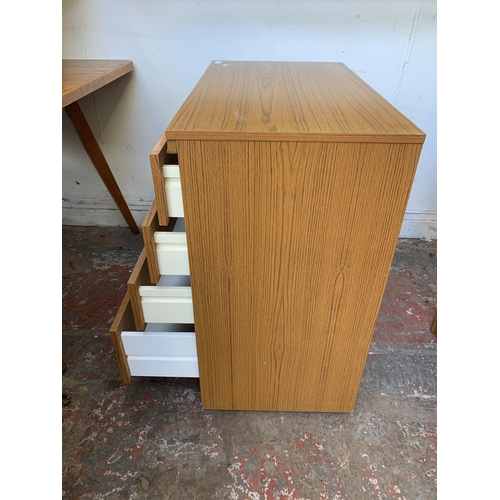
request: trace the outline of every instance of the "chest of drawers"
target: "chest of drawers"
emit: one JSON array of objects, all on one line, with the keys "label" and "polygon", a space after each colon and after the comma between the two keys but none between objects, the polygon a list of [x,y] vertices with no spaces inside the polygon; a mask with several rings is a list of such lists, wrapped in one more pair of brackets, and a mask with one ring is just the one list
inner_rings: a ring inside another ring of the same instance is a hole
[{"label": "chest of drawers", "polygon": [[[352,412],[424,139],[426,135],[342,63],[296,63],[213,61],[177,113],[150,154],[156,200],[154,217],[159,228],[167,228],[171,217],[183,218],[189,275],[188,295],[192,305],[197,366],[199,378],[204,409]],[[119,358],[121,322],[127,315],[123,304],[124,315],[116,317],[113,333]],[[177,258],[182,238],[163,247]],[[149,280],[159,280],[158,263],[150,263]],[[159,251],[147,261],[159,261]],[[168,317],[167,305],[159,305]]]}]

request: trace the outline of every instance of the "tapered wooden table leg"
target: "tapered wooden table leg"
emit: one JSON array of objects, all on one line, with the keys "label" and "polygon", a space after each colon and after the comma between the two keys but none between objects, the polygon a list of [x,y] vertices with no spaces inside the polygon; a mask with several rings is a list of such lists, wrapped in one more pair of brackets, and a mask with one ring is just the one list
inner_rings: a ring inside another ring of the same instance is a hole
[{"label": "tapered wooden table leg", "polygon": [[68,116],[72,122],[79,137],[88,155],[115,202],[130,228],[134,234],[139,234],[139,229],[135,221],[115,179],[97,141],[94,136],[77,101],[73,102],[64,108]]}]

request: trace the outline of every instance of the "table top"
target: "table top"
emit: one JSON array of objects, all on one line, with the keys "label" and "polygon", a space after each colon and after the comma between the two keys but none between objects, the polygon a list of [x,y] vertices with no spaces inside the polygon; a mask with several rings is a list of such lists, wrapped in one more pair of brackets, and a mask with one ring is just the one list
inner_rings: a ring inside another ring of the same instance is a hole
[{"label": "table top", "polygon": [[352,71],[342,63],[291,62],[213,61],[164,132],[167,139],[222,140],[372,142],[423,143],[426,134],[414,124]]},{"label": "table top", "polygon": [[62,106],[63,108],[122,76],[132,71],[133,67],[132,61],[126,60],[116,60],[62,59]]}]

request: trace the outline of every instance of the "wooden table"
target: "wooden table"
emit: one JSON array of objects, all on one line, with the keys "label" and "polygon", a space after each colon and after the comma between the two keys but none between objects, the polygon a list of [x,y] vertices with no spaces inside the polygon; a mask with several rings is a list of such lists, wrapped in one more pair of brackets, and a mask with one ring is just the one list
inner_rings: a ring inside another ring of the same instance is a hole
[{"label": "wooden table", "polygon": [[138,234],[139,230],[135,221],[96,139],[93,134],[77,101],[133,70],[133,62],[126,60],[62,60],[62,105],[73,124],[78,135],[88,155],[119,209],[134,234]]}]

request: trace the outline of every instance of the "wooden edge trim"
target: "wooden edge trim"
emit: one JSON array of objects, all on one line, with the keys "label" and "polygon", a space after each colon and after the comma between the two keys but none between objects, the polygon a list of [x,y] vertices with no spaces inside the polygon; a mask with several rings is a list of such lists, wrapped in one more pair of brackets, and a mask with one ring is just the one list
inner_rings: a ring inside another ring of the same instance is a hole
[{"label": "wooden edge trim", "polygon": [[167,153],[172,154],[177,154],[177,142],[174,140],[167,140]]},{"label": "wooden edge trim", "polygon": [[150,285],[152,284],[150,280],[145,247],[143,248],[134,268],[127,283],[128,290],[136,328],[139,331],[144,331],[146,325],[144,319],[139,292],[139,287],[143,285]]},{"label": "wooden edge trim", "polygon": [[[121,63],[120,65],[104,73],[100,73],[91,80],[87,81],[85,84],[73,89],[67,91],[66,93],[62,94],[62,108],[63,108],[99,89],[117,79],[133,71],[133,62],[129,60],[117,60],[112,62],[117,64]],[[63,60],[63,80],[64,78],[64,58]]]},{"label": "wooden edge trim", "polygon": [[154,233],[162,228],[159,223],[157,209],[156,200],[154,200],[152,205],[142,224],[142,231],[148,266],[150,279],[152,283],[157,284],[160,278],[158,260],[157,261],[156,245],[154,239]]},{"label": "wooden edge trim", "polygon": [[437,310],[434,316],[430,327],[430,331],[436,335],[437,338]]},{"label": "wooden edge trim", "polygon": [[131,382],[131,375],[126,355],[121,336],[122,331],[131,330],[135,330],[135,322],[133,316],[133,312],[131,306],[128,290],[124,297],[109,331],[118,362],[121,375],[124,383],[129,385]]},{"label": "wooden edge trim", "polygon": [[156,247],[155,236],[155,232],[172,232],[178,219],[176,218],[169,217],[169,224],[165,226],[160,225],[158,217],[157,205],[155,200],[152,205],[142,224],[142,230],[144,245],[146,252],[146,258],[148,265],[150,279],[151,283],[156,284],[159,282],[160,278],[159,266]]},{"label": "wooden edge trim", "polygon": [[156,201],[157,203],[158,218],[160,225],[167,226],[169,222],[169,217],[166,196],[165,182],[163,172],[163,167],[167,153],[167,140],[163,134],[150,153],[150,162]]},{"label": "wooden edge trim", "polygon": [[167,130],[166,133],[169,137],[168,142],[176,140],[223,141],[261,141],[270,142],[274,141],[285,142],[306,142],[369,143],[413,143],[424,144],[426,137],[426,133],[388,134],[341,134],[286,132],[251,132],[241,131],[223,132],[217,131]]}]

